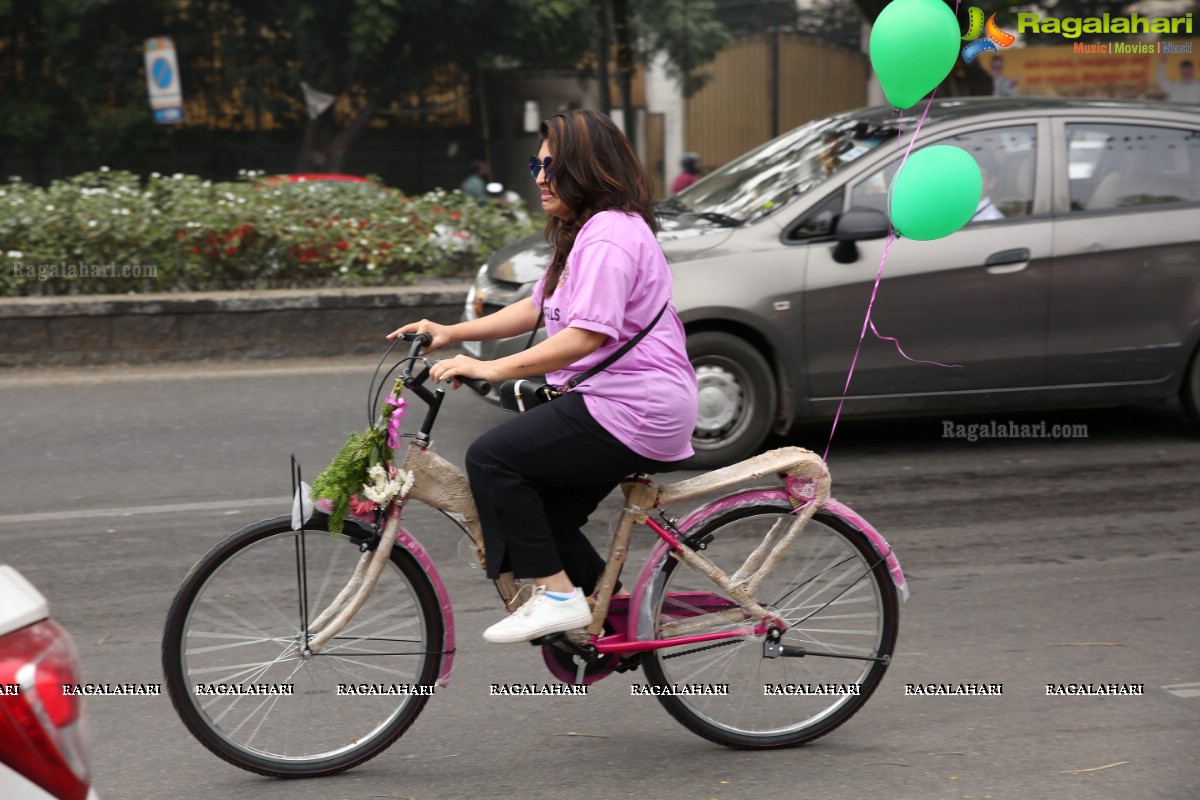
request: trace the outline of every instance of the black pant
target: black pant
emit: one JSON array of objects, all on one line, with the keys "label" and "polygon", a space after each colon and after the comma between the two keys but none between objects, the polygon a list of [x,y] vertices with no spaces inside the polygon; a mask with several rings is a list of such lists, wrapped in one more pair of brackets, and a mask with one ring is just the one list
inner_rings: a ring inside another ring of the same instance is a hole
[{"label": "black pant", "polygon": [[476,501],[485,541],[488,578],[494,579],[510,569],[517,578],[545,577],[563,570],[587,595],[593,592],[606,563],[581,531],[588,517],[622,479],[634,473],[661,471],[674,466],[638,455],[606,431],[588,412],[582,395],[571,392],[510,419],[480,436],[468,449],[465,460],[468,478]]}]

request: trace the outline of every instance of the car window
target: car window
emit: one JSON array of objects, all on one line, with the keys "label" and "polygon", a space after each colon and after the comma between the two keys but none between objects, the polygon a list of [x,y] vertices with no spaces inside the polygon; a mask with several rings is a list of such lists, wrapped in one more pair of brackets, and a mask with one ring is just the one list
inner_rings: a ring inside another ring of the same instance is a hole
[{"label": "car window", "polygon": [[[1036,128],[1033,124],[991,128],[940,139],[935,144],[958,146],[969,152],[979,164],[983,180],[983,198],[970,224],[1026,216],[1031,213],[1035,188],[1036,156]],[[887,190],[900,162],[898,157],[854,186],[851,197],[851,206],[874,208],[887,213]]]},{"label": "car window", "polygon": [[839,189],[805,213],[793,227],[787,232],[787,241],[792,242],[797,242],[828,237],[833,235],[835,223],[842,210],[845,190]]},{"label": "car window", "polygon": [[1121,125],[1086,123],[1071,123],[1066,126],[1068,177],[1071,212],[1103,210],[1121,207],[1193,202],[1200,199],[1200,130],[1139,125]]},{"label": "car window", "polygon": [[1082,186],[1082,182],[1092,179],[1095,174],[1096,168],[1104,152],[1108,134],[1099,130],[1082,126],[1077,126],[1068,145],[1068,178],[1076,186]]}]

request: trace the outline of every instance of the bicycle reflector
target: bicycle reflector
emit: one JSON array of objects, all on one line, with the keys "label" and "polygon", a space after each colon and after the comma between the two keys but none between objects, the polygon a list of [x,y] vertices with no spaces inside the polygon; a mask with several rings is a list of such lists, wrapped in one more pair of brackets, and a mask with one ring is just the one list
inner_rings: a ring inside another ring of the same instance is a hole
[{"label": "bicycle reflector", "polygon": [[58,800],[86,800],[91,778],[90,745],[85,707],[81,698],[67,694],[63,686],[79,683],[80,670],[76,649],[68,633],[53,620],[44,620],[0,637],[0,761],[39,786]]}]

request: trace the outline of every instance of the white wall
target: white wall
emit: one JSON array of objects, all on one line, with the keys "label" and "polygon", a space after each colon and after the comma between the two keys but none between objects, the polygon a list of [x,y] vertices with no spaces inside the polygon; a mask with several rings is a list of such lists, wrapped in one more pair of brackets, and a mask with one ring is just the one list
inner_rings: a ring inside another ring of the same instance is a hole
[{"label": "white wall", "polygon": [[[684,100],[677,84],[666,72],[666,57],[660,53],[648,64],[645,79],[646,113],[664,113],[664,184],[668,187],[680,170],[680,160],[684,151]],[[639,153],[644,158],[645,135],[638,137]]]}]

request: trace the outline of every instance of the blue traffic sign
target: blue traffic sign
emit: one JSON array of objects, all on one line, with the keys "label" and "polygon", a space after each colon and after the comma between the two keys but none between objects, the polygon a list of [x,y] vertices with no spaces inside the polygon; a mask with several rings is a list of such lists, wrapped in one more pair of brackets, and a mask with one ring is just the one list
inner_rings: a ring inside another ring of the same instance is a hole
[{"label": "blue traffic sign", "polygon": [[160,57],[153,62],[152,69],[152,78],[157,86],[164,89],[170,85],[173,77],[173,73],[171,65],[167,59]]},{"label": "blue traffic sign", "polygon": [[155,37],[145,40],[144,64],[145,76],[149,92],[149,99],[156,123],[167,124],[177,124],[183,121],[184,115],[180,76],[173,43],[170,37]]}]

